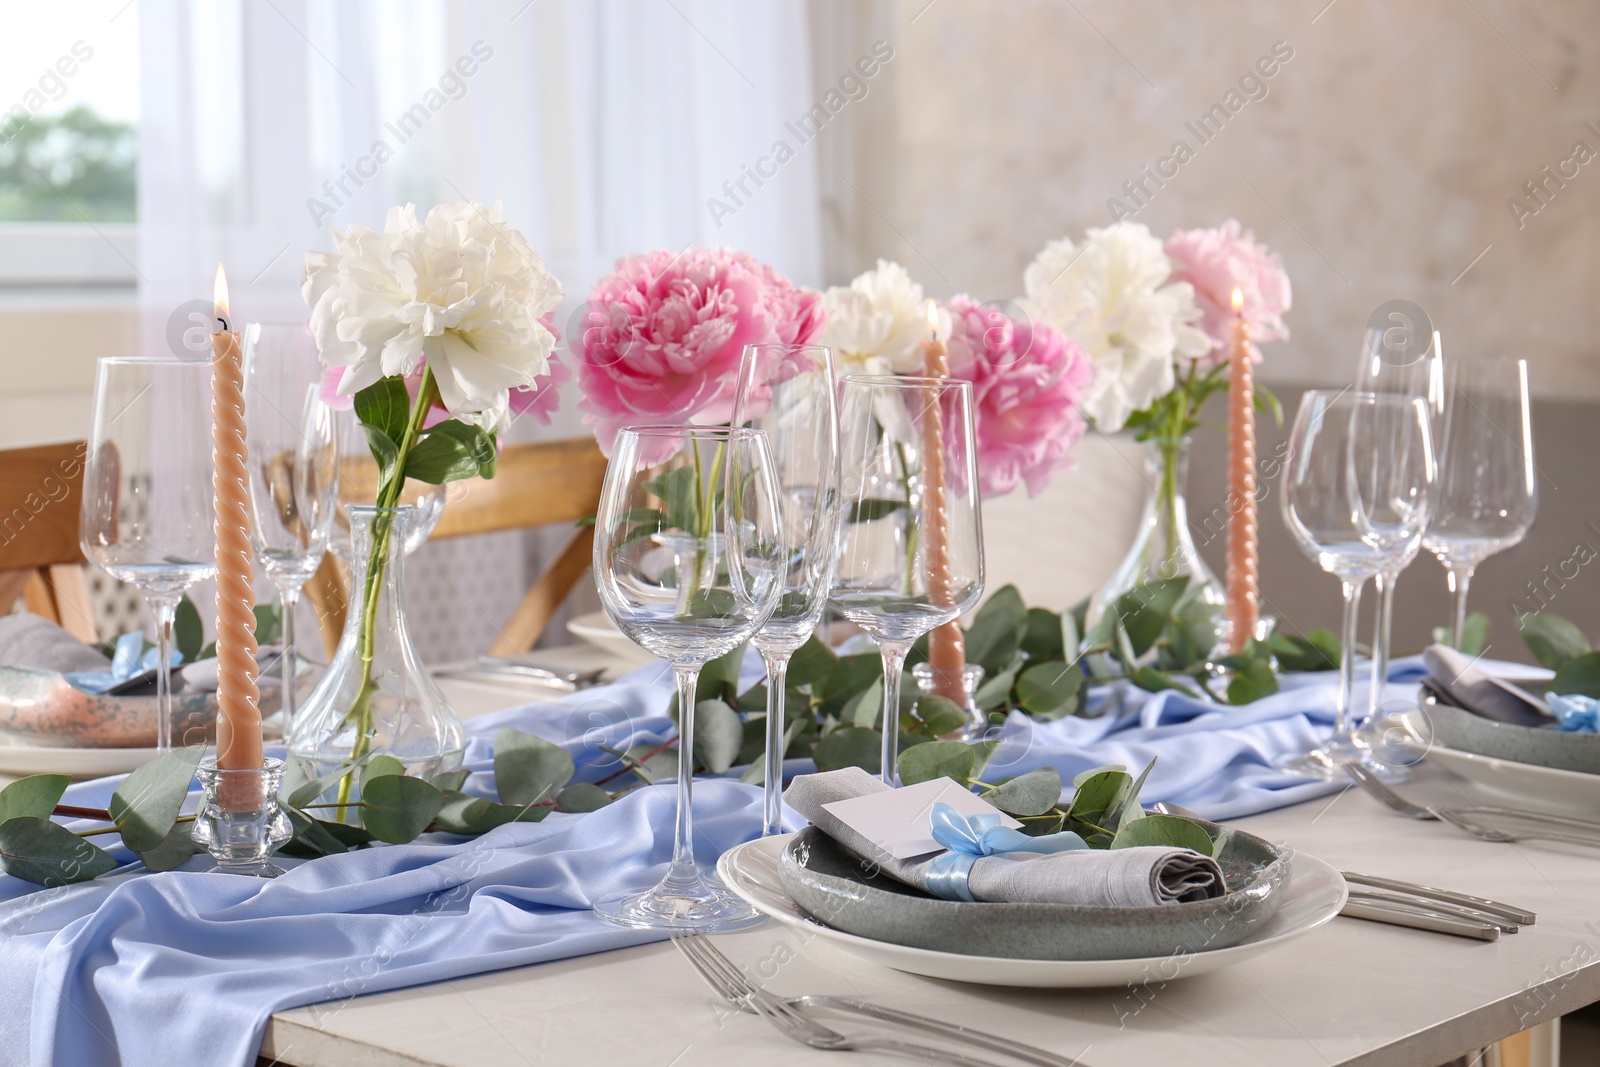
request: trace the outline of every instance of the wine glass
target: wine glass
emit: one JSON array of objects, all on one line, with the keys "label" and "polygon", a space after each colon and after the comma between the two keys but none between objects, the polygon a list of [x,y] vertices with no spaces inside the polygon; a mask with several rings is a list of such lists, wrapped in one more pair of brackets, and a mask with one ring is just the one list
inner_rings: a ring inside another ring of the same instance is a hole
[{"label": "wine glass", "polygon": [[1454,603],[1451,634],[1452,645],[1460,647],[1467,609],[1469,584],[1477,567],[1487,558],[1520,542],[1534,522],[1538,500],[1526,362],[1520,358],[1454,362],[1446,374],[1446,407],[1442,442],[1439,446],[1440,472],[1435,514],[1422,542],[1445,566]]},{"label": "wine glass", "polygon": [[732,417],[733,424],[765,430],[774,461],[781,520],[780,535],[786,562],[782,591],[775,611],[752,639],[767,668],[767,705],[763,835],[781,834],[783,759],[787,741],[785,714],[787,667],[792,654],[813,635],[825,608],[836,558],[839,523],[838,409],[831,350],[823,345],[751,344],[744,351]]},{"label": "wine glass", "polygon": [[902,673],[907,652],[919,636],[958,617],[977,603],[985,581],[971,383],[954,379],[901,376],[847,376],[840,389],[840,451],[842,527],[837,568],[831,600],[836,610],[872,637],[882,656],[884,705],[880,776],[889,785],[895,782]]},{"label": "wine glass", "polygon": [[98,360],[94,400],[94,418],[84,476],[79,535],[84,555],[112,577],[138,587],[154,615],[157,637],[157,749],[171,750],[173,706],[171,688],[172,631],[176,608],[188,586],[216,575],[214,523],[210,363],[165,357],[108,357]]},{"label": "wine glass", "polygon": [[[1430,432],[1437,462],[1437,448],[1441,440],[1445,405],[1445,383],[1441,333],[1436,330],[1420,338],[1410,328],[1369,327],[1365,334],[1356,382],[1357,392],[1385,393],[1423,398],[1427,406]],[[1391,644],[1394,593],[1399,575],[1416,554],[1395,556],[1374,578],[1378,599],[1368,718],[1377,713],[1387,681]]]},{"label": "wine glass", "polygon": [[[1413,554],[1427,520],[1427,495],[1433,472],[1425,401],[1411,396],[1345,391],[1311,390],[1303,395],[1290,438],[1290,457],[1281,499],[1285,522],[1304,553],[1341,581],[1344,599],[1339,687],[1333,736],[1319,748],[1284,763],[1286,769],[1310,776],[1331,779],[1342,775],[1342,764],[1365,755],[1355,740],[1351,719],[1354,651],[1360,595],[1365,582],[1409,550]],[[1404,463],[1393,453],[1404,450]]]},{"label": "wine glass", "polygon": [[731,929],[760,922],[760,915],[695,866],[692,836],[692,776],[697,679],[702,666],[748,642],[772,614],[782,590],[785,567],[775,473],[765,433],[747,428],[648,426],[624,428],[618,435],[607,470],[596,519],[593,565],[602,604],[616,627],[645,650],[670,661],[676,677],[679,724],[677,802],[672,863],[663,879],[649,890],[611,897],[595,903],[596,913],[624,925],[659,928]]},{"label": "wine glass", "polygon": [[322,371],[315,340],[305,323],[249,323],[243,337],[253,542],[257,557],[277,588],[282,606],[282,720],[285,737],[292,726],[296,703],[295,616],[301,590],[321,564],[338,504],[338,464],[332,413],[320,395]]}]

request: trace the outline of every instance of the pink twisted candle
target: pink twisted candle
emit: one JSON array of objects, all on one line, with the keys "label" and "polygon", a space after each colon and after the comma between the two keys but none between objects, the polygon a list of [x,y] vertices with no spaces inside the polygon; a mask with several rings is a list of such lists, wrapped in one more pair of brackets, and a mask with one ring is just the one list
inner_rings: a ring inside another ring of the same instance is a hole
[{"label": "pink twisted candle", "polygon": [[[222,770],[260,770],[263,766],[263,737],[258,701],[252,550],[250,539],[242,354],[238,334],[228,329],[226,281],[219,265],[217,277],[217,316],[223,328],[213,335],[212,389],[216,560],[216,650],[218,661],[217,767]],[[254,776],[223,776],[218,801],[226,811],[249,811],[260,806],[262,798],[254,795]]]},{"label": "pink twisted candle", "polygon": [[[943,421],[939,392],[931,389],[922,422],[927,582],[929,598],[935,606],[951,606],[954,602],[953,576],[949,550],[947,499]],[[965,707],[967,699],[963,673],[965,665],[964,636],[958,623],[951,621],[936,627],[929,636],[929,659],[935,693]],[[930,299],[927,308],[931,339],[924,343],[925,373],[928,378],[944,379],[949,377],[948,352],[945,343],[938,338],[939,319],[936,305]]]},{"label": "pink twisted candle", "polygon": [[1249,328],[1242,314],[1242,292],[1236,287],[1231,297],[1235,315],[1229,361],[1229,416],[1227,562],[1226,575],[1226,611],[1230,654],[1240,653],[1255,630],[1258,614],[1258,523],[1257,519],[1255,421],[1253,398],[1253,367],[1249,355]]}]

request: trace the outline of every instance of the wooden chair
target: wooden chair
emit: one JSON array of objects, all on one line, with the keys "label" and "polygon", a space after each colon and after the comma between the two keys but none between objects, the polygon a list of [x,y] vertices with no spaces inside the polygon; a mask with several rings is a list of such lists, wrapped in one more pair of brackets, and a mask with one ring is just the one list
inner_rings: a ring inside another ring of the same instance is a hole
[{"label": "wooden chair", "polygon": [[[590,437],[510,445],[501,452],[495,478],[449,483],[447,503],[432,540],[577,521],[596,512],[607,461]],[[488,649],[490,655],[511,656],[528,651],[539,638],[557,610],[591,563],[593,527],[576,528],[556,557],[534,583]],[[330,657],[342,633],[348,604],[348,577],[342,564],[329,552],[305,590],[317,613],[319,626]],[[377,490],[375,463],[352,464],[341,469],[341,498],[347,501],[372,501]]]},{"label": "wooden chair", "polygon": [[87,443],[80,441],[0,451],[0,614],[7,613],[20,595],[28,611],[53,621],[84,642],[98,641],[79,541],[79,517]]}]

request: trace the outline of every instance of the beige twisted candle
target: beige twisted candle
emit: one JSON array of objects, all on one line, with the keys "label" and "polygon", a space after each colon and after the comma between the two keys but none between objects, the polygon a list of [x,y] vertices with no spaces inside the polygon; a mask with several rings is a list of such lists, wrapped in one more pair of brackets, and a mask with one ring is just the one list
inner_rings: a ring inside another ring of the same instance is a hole
[{"label": "beige twisted candle", "polygon": [[[252,550],[250,539],[242,354],[238,334],[228,329],[226,281],[218,266],[216,302],[221,329],[213,335],[212,387],[216,561],[216,650],[218,661],[217,767],[222,770],[260,770],[263,766],[263,737],[258,701]],[[253,776],[223,776],[218,801],[227,811],[250,811],[261,805]]]},{"label": "beige twisted candle", "polygon": [[[947,497],[942,409],[938,390],[930,390],[922,421],[927,587],[930,601],[936,606],[946,607],[955,603],[949,551]],[[929,636],[929,664],[932,671],[933,691],[963,707],[967,704],[963,672],[965,665],[964,637],[958,623],[950,621],[934,629]],[[947,346],[938,338],[938,314],[936,305],[930,300],[927,307],[931,339],[924,344],[925,373],[928,378],[945,379],[949,374]]]},{"label": "beige twisted candle", "polygon": [[1248,638],[1254,635],[1258,615],[1259,567],[1256,481],[1255,417],[1253,399],[1253,366],[1250,359],[1248,326],[1242,314],[1243,293],[1235,287],[1231,298],[1235,316],[1229,360],[1229,387],[1228,520],[1226,586],[1226,610],[1229,652],[1235,654],[1242,651]]}]

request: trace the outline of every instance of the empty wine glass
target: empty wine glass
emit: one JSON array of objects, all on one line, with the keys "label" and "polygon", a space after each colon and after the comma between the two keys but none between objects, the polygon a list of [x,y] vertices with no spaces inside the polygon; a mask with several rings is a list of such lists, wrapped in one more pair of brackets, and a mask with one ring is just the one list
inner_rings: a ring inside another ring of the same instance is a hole
[{"label": "empty wine glass", "polygon": [[1526,361],[1519,359],[1453,362],[1446,372],[1446,408],[1443,437],[1438,449],[1441,470],[1434,516],[1422,542],[1445,566],[1454,603],[1451,633],[1452,645],[1460,647],[1467,609],[1469,584],[1476,569],[1485,559],[1520,542],[1535,520],[1538,499]]},{"label": "empty wine glass", "polygon": [[596,517],[593,565],[602,604],[614,625],[643,649],[668,660],[675,672],[679,724],[677,802],[672,863],[663,879],[651,889],[597,901],[595,911],[618,924],[659,928],[732,929],[760,921],[760,915],[695,866],[692,835],[692,777],[697,680],[702,666],[749,641],[773,612],[782,589],[785,564],[774,469],[765,434],[752,428],[630,427],[617,434]]},{"label": "empty wine glass", "polygon": [[172,744],[171,654],[173,621],[178,603],[190,585],[215,576],[211,395],[211,364],[165,357],[109,357],[98,360],[94,400],[94,419],[84,476],[79,535],[84,555],[112,577],[138,587],[154,615],[157,637],[157,748],[166,752]]},{"label": "empty wine glass", "polygon": [[984,586],[983,546],[975,448],[972,386],[969,382],[944,378],[848,376],[840,388],[840,450],[842,527],[836,575],[831,600],[836,610],[872,637],[882,656],[884,704],[880,775],[887,784],[895,782],[901,683],[906,654],[919,636],[958,617],[977,603]]},{"label": "empty wine glass", "polygon": [[301,589],[321,564],[338,504],[338,463],[332,413],[319,393],[322,371],[315,340],[305,323],[249,323],[243,336],[253,541],[257,557],[277,588],[282,606],[282,724],[288,737],[296,705],[295,615]]},{"label": "empty wine glass", "polygon": [[813,635],[826,605],[836,557],[840,510],[838,488],[838,408],[830,348],[822,346],[772,344],[745,346],[731,422],[765,430],[773,457],[780,512],[780,536],[786,561],[783,588],[774,613],[752,639],[767,668],[767,706],[763,830],[764,835],[781,833],[783,759],[788,739],[785,722],[787,670],[791,655]]},{"label": "empty wine glass", "polygon": [[[1285,522],[1304,553],[1342,581],[1344,600],[1340,673],[1333,737],[1317,749],[1286,762],[1283,767],[1305,775],[1331,779],[1343,774],[1341,765],[1364,755],[1354,739],[1351,716],[1357,619],[1362,586],[1408,548],[1412,555],[1427,519],[1426,497],[1433,475],[1425,402],[1418,398],[1391,394],[1315,390],[1304,393],[1291,434],[1282,505]],[[1406,452],[1404,463],[1391,455],[1397,448]]]},{"label": "empty wine glass", "polygon": [[[1356,382],[1356,391],[1418,397],[1425,400],[1435,457],[1442,434],[1445,399],[1444,365],[1441,333],[1436,331],[1420,336],[1406,324],[1387,328],[1369,327],[1365,334]],[[1391,643],[1394,594],[1399,574],[1415,557],[1414,549],[1410,555],[1393,556],[1374,578],[1378,599],[1368,717],[1377,714],[1387,680]]]}]

